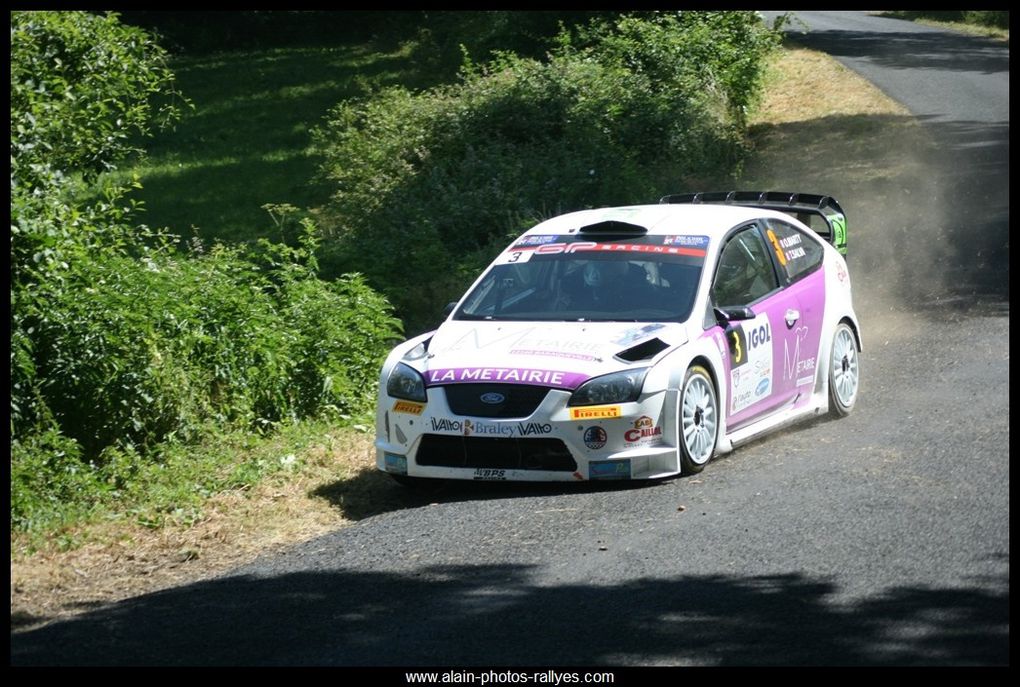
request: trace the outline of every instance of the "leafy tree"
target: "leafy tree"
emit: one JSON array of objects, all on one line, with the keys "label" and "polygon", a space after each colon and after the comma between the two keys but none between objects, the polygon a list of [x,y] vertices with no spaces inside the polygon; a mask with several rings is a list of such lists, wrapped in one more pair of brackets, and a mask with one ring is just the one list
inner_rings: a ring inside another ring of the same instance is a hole
[{"label": "leafy tree", "polygon": [[764,82],[765,58],[781,39],[753,12],[676,12],[602,17],[558,36],[557,46],[544,61],[505,52],[478,66],[466,55],[459,83],[415,93],[395,86],[364,100],[343,102],[334,108],[316,132],[317,147],[325,160],[322,170],[335,189],[319,220],[325,232],[323,264],[337,273],[356,266],[394,302],[411,331],[422,331],[435,323],[443,306],[461,293],[479,269],[512,237],[548,216],[582,208],[652,201],[693,181],[732,174],[741,162],[747,113],[755,104]]}]

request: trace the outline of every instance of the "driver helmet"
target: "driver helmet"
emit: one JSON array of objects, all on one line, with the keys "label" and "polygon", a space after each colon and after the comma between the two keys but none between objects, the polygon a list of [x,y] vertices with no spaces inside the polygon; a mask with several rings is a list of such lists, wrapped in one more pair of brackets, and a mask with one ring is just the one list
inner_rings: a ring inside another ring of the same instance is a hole
[{"label": "driver helmet", "polygon": [[594,261],[590,262],[585,266],[583,275],[585,285],[594,288],[610,287],[627,273],[628,263],[622,260],[613,260],[611,261]]}]

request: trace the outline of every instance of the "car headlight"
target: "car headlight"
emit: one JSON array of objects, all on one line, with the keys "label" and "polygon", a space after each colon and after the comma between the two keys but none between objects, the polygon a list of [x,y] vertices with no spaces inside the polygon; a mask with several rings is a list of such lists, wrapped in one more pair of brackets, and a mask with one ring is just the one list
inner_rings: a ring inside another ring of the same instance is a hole
[{"label": "car headlight", "polygon": [[579,406],[636,401],[640,395],[648,368],[642,368],[633,370],[627,370],[600,376],[589,380],[576,389],[568,401],[568,406]]},{"label": "car headlight", "polygon": [[402,363],[398,363],[391,372],[387,380],[386,389],[389,395],[396,398],[421,402],[427,402],[424,380],[422,376],[412,368]]}]

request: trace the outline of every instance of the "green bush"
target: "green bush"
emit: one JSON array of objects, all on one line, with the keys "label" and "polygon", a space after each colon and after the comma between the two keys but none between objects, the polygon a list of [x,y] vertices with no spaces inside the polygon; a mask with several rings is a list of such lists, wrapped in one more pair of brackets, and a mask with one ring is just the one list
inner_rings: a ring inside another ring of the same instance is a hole
[{"label": "green bush", "polygon": [[319,281],[306,262],[308,250],[265,244],[259,254],[217,245],[206,253],[183,255],[170,250],[152,251],[141,259],[112,254],[78,262],[70,269],[63,285],[47,293],[48,313],[34,318],[28,338],[37,388],[49,415],[94,458],[106,447],[121,442],[147,448],[170,437],[187,438],[208,420],[263,426],[286,419],[319,414],[327,405],[344,414],[361,411],[372,389],[386,344],[399,334],[386,302],[353,274],[333,283]]},{"label": "green bush", "polygon": [[63,435],[56,428],[35,432],[21,438],[12,438],[11,451],[11,530],[31,530],[58,525],[88,513],[97,493],[103,490],[103,483],[95,469],[86,461],[82,461],[81,448],[76,441]]},{"label": "green bush", "polygon": [[1009,11],[963,11],[963,20],[968,23],[1007,29],[1009,28]]},{"label": "green bush", "polygon": [[431,326],[444,304],[456,297],[505,241],[538,221],[558,213],[588,207],[651,201],[692,181],[731,173],[742,159],[744,122],[762,86],[765,56],[778,44],[778,36],[750,12],[688,12],[594,21],[577,31],[560,33],[556,50],[544,62],[503,53],[481,67],[466,60],[460,83],[415,94],[403,88],[387,89],[364,101],[340,103],[315,135],[318,151],[324,155],[323,175],[335,186],[333,196],[320,215],[325,241],[323,263],[329,273],[358,269],[394,303],[411,332]]},{"label": "green bush", "polygon": [[138,259],[109,253],[70,265],[62,284],[41,294],[49,306],[44,316],[31,317],[31,326],[17,330],[12,355],[28,370],[19,377],[35,395],[25,399],[12,387],[12,402],[32,406],[34,423],[24,413],[12,414],[12,497],[16,525],[37,521],[36,511],[52,501],[83,505],[114,478],[123,481],[130,471],[107,462],[126,451],[133,460],[148,460],[166,440],[194,440],[209,425],[267,430],[281,422],[331,412],[336,416],[363,413],[374,397],[379,365],[400,330],[387,302],[354,274],[329,283],[314,275],[312,225],[306,225],[306,242],[299,248],[264,243],[258,250],[216,246],[200,253],[180,254],[168,246]]},{"label": "green bush", "polygon": [[283,421],[319,415],[363,413],[374,392],[379,365],[400,330],[387,301],[353,274],[328,283],[318,279],[316,227],[308,220],[296,221],[294,208],[267,206],[275,222],[293,236],[295,245],[262,243],[250,248],[203,247],[197,241],[184,251],[173,236],[134,224],[136,208],[125,188],[106,183],[99,174],[132,152],[134,137],[145,134],[157,113],[174,117],[174,110],[152,106],[154,99],[172,96],[172,75],[163,66],[163,54],[142,31],[121,26],[114,17],[79,13],[16,12],[12,13],[11,244],[11,470],[12,528],[37,529],[87,515],[105,494],[132,489],[132,479],[152,479],[167,441],[196,438],[206,427],[269,429]]},{"label": "green bush", "polygon": [[91,176],[111,168],[116,161],[137,150],[137,136],[149,134],[153,125],[166,125],[179,118],[181,101],[176,95],[166,53],[142,30],[122,25],[115,14],[99,15],[82,12],[11,12],[11,87],[12,185],[37,187],[70,170]]}]

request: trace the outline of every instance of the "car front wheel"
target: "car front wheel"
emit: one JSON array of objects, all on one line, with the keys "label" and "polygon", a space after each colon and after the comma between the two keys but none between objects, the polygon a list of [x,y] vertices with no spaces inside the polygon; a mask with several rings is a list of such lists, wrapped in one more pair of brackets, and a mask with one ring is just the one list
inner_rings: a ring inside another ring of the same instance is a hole
[{"label": "car front wheel", "polygon": [[717,398],[712,380],[707,370],[702,366],[694,365],[687,371],[681,392],[678,414],[678,441],[682,474],[695,474],[701,472],[710,460],[715,450],[718,435],[719,417]]}]

